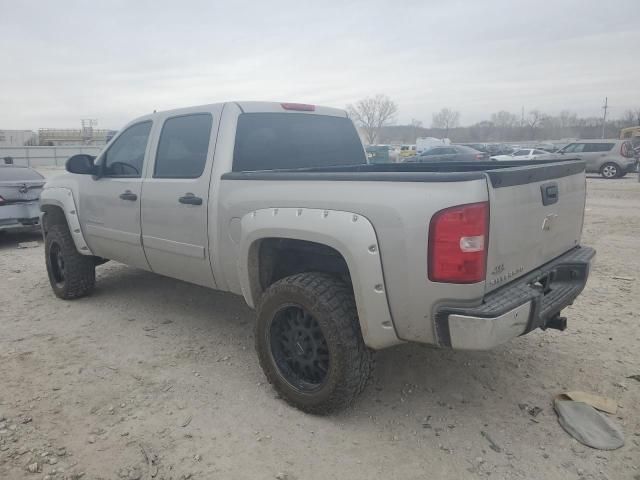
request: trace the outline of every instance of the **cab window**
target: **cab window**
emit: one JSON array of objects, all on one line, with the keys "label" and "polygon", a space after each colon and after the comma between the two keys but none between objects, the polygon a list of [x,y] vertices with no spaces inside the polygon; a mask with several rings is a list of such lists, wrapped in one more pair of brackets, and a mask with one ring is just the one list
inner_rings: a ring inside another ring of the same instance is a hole
[{"label": "cab window", "polygon": [[114,177],[137,178],[141,177],[145,154],[152,122],[148,121],[133,125],[125,130],[111,145],[102,157],[103,176],[110,177]]}]

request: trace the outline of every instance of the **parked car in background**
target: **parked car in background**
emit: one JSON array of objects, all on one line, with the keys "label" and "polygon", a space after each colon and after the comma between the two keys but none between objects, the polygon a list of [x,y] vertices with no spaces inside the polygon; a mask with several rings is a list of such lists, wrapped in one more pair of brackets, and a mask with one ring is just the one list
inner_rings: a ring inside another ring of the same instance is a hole
[{"label": "parked car in background", "polygon": [[445,162],[454,161],[459,162],[489,160],[489,156],[488,154],[463,145],[450,145],[448,146],[435,147],[425,151],[416,156],[407,158],[404,162]]},{"label": "parked car in background", "polygon": [[602,177],[610,179],[623,177],[628,173],[635,170],[637,162],[632,144],[629,140],[607,139],[598,139],[596,140],[582,140],[570,143],[557,152],[561,155],[569,155],[573,158],[578,158],[586,162],[586,173],[599,173]]},{"label": "parked car in background", "polygon": [[425,151],[435,147],[442,146],[447,146],[451,144],[450,140],[447,138],[442,139],[433,137],[418,137],[416,140],[416,152],[413,154],[419,154]]},{"label": "parked car in background", "polygon": [[634,127],[629,127],[621,129],[620,134],[620,139],[632,140],[633,139],[640,139],[640,126],[632,126]]},{"label": "parked car in background", "polygon": [[456,145],[464,146],[472,148],[481,152],[490,153],[489,150],[489,144],[481,143],[461,143]]},{"label": "parked car in background", "polygon": [[408,157],[415,156],[416,154],[416,145],[401,145],[400,150],[399,157],[403,158]]},{"label": "parked car in background", "polygon": [[0,230],[16,227],[33,225],[37,225],[40,213],[38,201],[45,181],[43,176],[36,171],[28,167],[13,165],[0,165]]},{"label": "parked car in background", "polygon": [[550,153],[546,151],[537,149],[519,149],[508,155],[500,155],[492,156],[491,159],[501,161],[511,161],[540,159],[545,157],[549,158]]},{"label": "parked car in background", "polygon": [[367,159],[367,163],[375,164],[378,163],[390,163],[390,151],[388,145],[370,145],[365,148]]}]

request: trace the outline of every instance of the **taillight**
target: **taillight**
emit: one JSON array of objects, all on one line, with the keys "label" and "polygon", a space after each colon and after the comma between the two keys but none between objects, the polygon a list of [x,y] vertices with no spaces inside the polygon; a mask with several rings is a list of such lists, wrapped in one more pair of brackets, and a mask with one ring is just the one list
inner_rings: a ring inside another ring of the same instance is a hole
[{"label": "taillight", "polygon": [[0,205],[3,205],[5,203],[5,199],[1,196],[0,197]]},{"label": "taillight", "polygon": [[314,111],[315,109],[315,105],[306,104],[294,103],[281,103],[282,108],[286,110],[303,111]]},{"label": "taillight", "polygon": [[489,202],[482,202],[452,207],[439,211],[432,217],[429,228],[428,251],[428,279],[434,282],[467,284],[479,282],[485,280],[489,222]]},{"label": "taillight", "polygon": [[476,160],[480,160],[484,159],[484,154],[476,154],[476,157],[475,155]]}]

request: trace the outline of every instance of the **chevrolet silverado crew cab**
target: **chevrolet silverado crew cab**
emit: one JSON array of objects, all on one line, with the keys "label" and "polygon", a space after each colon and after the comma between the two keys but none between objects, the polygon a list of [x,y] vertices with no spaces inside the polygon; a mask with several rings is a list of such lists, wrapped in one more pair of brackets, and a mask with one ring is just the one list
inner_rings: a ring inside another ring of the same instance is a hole
[{"label": "chevrolet silverado crew cab", "polygon": [[284,103],[232,102],[155,113],[141,117],[124,127],[96,158],[78,154],[67,161],[67,173],[47,182],[40,199],[48,276],[54,293],[64,300],[82,297],[94,290],[96,266],[108,259],[209,288],[239,294],[257,313],[255,340],[258,358],[268,380],[286,401],[307,412],[324,413],[349,405],[364,387],[372,369],[372,352],[406,342],[418,342],[456,349],[488,349],[538,328],[565,328],[565,319],[559,314],[584,288],[594,250],[580,245],[585,199],[585,165],[582,161],[474,162],[391,164],[369,164],[354,125],[344,111],[311,105]]}]

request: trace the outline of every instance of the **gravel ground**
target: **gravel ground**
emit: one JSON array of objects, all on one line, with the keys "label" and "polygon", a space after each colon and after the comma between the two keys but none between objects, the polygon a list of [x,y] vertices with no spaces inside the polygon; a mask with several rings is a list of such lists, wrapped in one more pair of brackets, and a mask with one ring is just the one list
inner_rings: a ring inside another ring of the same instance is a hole
[{"label": "gravel ground", "polygon": [[[632,177],[611,181],[589,178],[584,243],[596,247],[598,254],[587,288],[575,305],[567,310],[568,331],[536,331],[489,352],[455,352],[410,344],[378,353],[375,377],[354,408],[330,417],[311,417],[287,406],[265,382],[253,349],[253,314],[239,297],[212,291],[110,262],[98,268],[97,289],[92,297],[66,303],[54,297],[46,279],[42,243],[37,233],[17,232],[0,235],[0,479],[208,479],[217,478],[250,479],[492,478],[501,479],[640,479],[640,382],[626,377],[640,373],[640,260],[640,185]],[[614,452],[595,451],[576,442],[560,428],[552,407],[552,396],[567,390],[582,390],[614,398],[620,406],[614,418],[625,430],[626,446]],[[18,242],[38,241],[38,247],[18,249]],[[528,411],[534,407],[543,409],[535,417]]]}]

